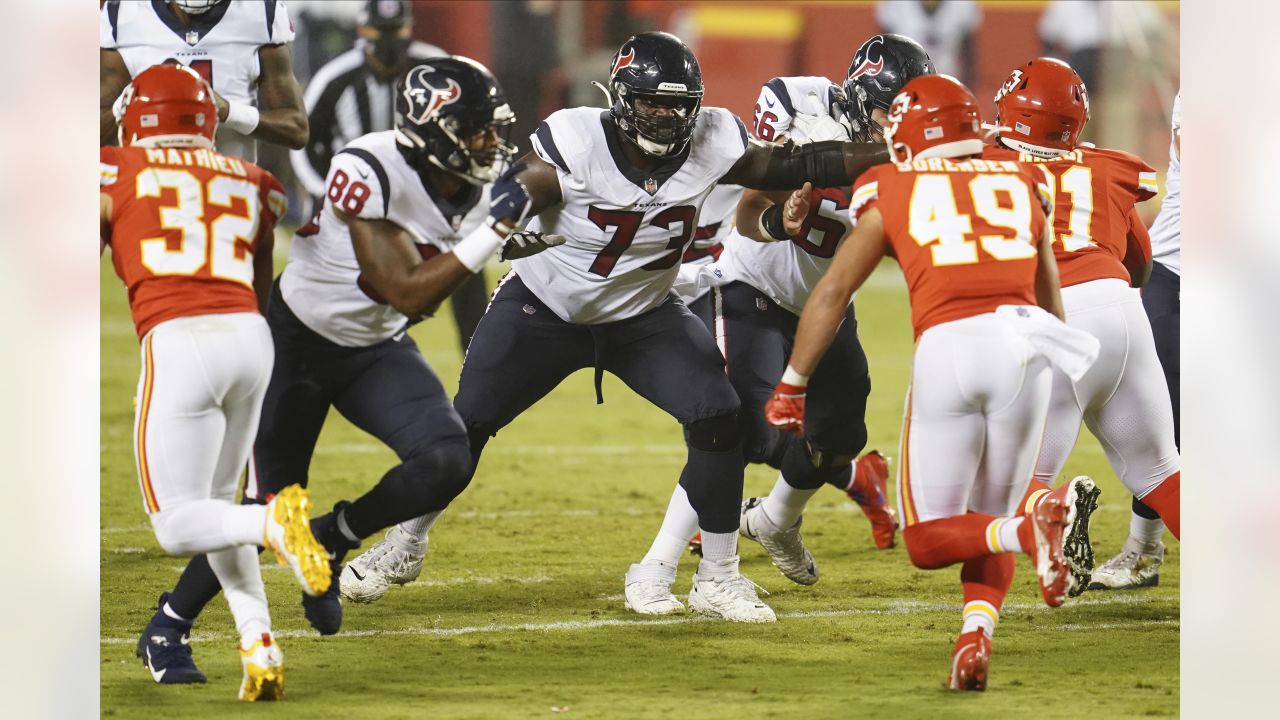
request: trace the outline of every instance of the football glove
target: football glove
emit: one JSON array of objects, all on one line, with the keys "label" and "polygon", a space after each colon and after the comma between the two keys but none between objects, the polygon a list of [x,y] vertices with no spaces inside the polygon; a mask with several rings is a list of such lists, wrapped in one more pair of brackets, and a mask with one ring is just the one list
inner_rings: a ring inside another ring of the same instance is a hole
[{"label": "football glove", "polygon": [[549,248],[563,244],[567,240],[563,235],[547,234],[526,230],[517,230],[508,235],[501,251],[500,258],[503,262],[533,256]]},{"label": "football glove", "polygon": [[527,190],[515,176],[527,168],[527,163],[519,162],[513,165],[496,180],[490,192],[490,206],[489,215],[491,225],[505,224],[509,228],[516,228],[523,224],[531,208],[531,200]]},{"label": "football glove", "polygon": [[780,382],[776,387],[765,407],[765,419],[772,426],[782,431],[791,433],[799,436],[803,436],[803,420],[805,412],[805,400],[807,387]]}]

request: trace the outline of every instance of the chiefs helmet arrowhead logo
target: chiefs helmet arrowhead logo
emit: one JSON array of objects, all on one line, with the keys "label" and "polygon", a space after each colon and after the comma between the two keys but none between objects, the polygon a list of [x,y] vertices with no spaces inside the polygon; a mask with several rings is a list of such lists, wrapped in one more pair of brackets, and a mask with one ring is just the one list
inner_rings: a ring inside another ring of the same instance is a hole
[{"label": "chiefs helmet arrowhead logo", "polygon": [[884,64],[882,55],[883,37],[878,35],[867,41],[857,54],[863,58],[862,62],[850,73],[848,80],[853,80],[863,75],[876,76],[883,70]]},{"label": "chiefs helmet arrowhead logo", "polygon": [[446,79],[446,88],[437,88],[425,79],[426,69],[419,71],[421,86],[417,87],[406,88],[403,94],[409,105],[408,119],[417,124],[421,124],[431,117],[442,107],[457,101],[461,94],[461,88],[457,82],[451,78]]},{"label": "chiefs helmet arrowhead logo", "polygon": [[626,54],[619,53],[610,72],[610,79],[612,80],[620,70],[631,65],[635,58],[635,52],[634,48],[629,48]]}]

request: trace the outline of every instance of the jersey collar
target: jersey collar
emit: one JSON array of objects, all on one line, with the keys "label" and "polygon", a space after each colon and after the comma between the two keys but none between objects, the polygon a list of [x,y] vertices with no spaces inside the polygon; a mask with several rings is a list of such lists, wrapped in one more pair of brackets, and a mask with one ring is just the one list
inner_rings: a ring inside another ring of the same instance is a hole
[{"label": "jersey collar", "polygon": [[164,0],[151,0],[152,7],[159,19],[167,26],[181,39],[189,45],[194,46],[222,19],[231,3],[227,2],[218,4],[205,13],[190,16],[192,21],[189,27],[184,25]]},{"label": "jersey collar", "polygon": [[665,160],[650,172],[633,166],[626,158],[620,144],[620,134],[610,112],[606,110],[600,114],[602,127],[608,149],[617,169],[625,178],[650,195],[654,195],[662,185],[680,169],[690,153],[692,145],[692,139],[679,154]]}]

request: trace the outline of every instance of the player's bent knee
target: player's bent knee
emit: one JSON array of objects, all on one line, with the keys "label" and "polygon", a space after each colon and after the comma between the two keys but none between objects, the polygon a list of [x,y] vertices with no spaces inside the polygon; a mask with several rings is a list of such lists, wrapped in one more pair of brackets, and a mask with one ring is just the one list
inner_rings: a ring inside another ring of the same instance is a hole
[{"label": "player's bent knee", "polygon": [[937,551],[939,542],[946,542],[947,536],[940,537],[938,533],[933,532],[928,521],[907,526],[903,531],[903,539],[910,559],[913,565],[920,569],[930,570],[945,567],[951,563],[939,560]]},{"label": "player's bent knee", "polygon": [[690,448],[710,452],[725,452],[737,449],[741,442],[741,435],[736,412],[731,414],[717,416],[692,422],[685,426],[686,441]]},{"label": "player's bent knee", "polygon": [[413,489],[406,499],[416,515],[442,510],[469,485],[473,467],[471,454],[467,444],[463,442],[451,442],[432,446],[406,459],[402,466],[414,480]]},{"label": "player's bent knee", "polygon": [[161,511],[150,515],[153,531],[158,542],[163,550],[170,555],[183,556],[195,554],[188,535],[185,531],[186,524],[174,518],[173,514]]}]

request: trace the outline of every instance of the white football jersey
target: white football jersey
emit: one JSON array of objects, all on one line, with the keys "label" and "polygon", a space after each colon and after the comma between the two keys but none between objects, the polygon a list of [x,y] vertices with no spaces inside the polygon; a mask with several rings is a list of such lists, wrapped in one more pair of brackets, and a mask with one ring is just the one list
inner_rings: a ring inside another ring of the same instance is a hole
[{"label": "white football jersey", "polygon": [[[292,42],[295,34],[283,2],[279,0],[230,2],[217,5],[205,13],[191,16],[192,26],[184,26],[164,0],[116,1],[105,3],[100,12],[100,48],[118,50],[132,78],[150,66],[174,60],[197,71],[227,100],[256,106],[260,70],[258,50],[262,45],[276,45]],[[219,125],[215,143],[219,152],[252,161],[256,161],[256,141]]]},{"label": "white football jersey", "polygon": [[367,220],[388,220],[407,231],[425,259],[451,250],[461,237],[463,219],[483,195],[480,187],[472,188],[464,205],[455,205],[431,192],[397,148],[393,129],[359,137],[334,156],[329,169],[324,202],[314,222],[299,229],[291,245],[288,262],[281,277],[281,289],[287,305],[301,321],[318,334],[341,346],[366,347],[390,338],[406,326],[409,319],[379,298],[375,290],[361,275],[347,224],[339,220],[332,209],[336,206],[348,215]]},{"label": "white football jersey", "polygon": [[[853,226],[848,212],[849,196],[843,188],[829,188],[820,191],[817,219],[810,219],[805,237],[796,240],[764,243],[755,241],[734,231],[724,243],[725,248],[717,264],[722,282],[742,281],[761,291],[782,307],[799,315],[810,293],[827,269],[838,246]],[[825,78],[805,77],[772,78],[761,90],[756,119],[757,135],[775,138],[784,136],[800,144],[818,140],[848,139],[848,135],[839,138],[840,128],[847,128],[843,112],[833,101],[835,85]],[[806,122],[794,123],[797,112],[812,116],[817,111],[834,121],[818,131],[825,134],[809,136],[814,124]]]},{"label": "white football jersey", "polygon": [[700,208],[718,182],[744,154],[748,142],[745,126],[728,110],[712,107],[701,108],[686,154],[670,160],[651,173],[634,169],[623,155],[620,138],[607,111],[596,108],[582,107],[558,111],[547,118],[531,138],[537,155],[557,168],[563,203],[531,220],[529,228],[566,236],[566,243],[513,263],[513,268],[530,290],[564,321],[586,324],[606,323],[633,317],[658,307],[669,295],[684,252],[696,230]]},{"label": "white football jersey", "polygon": [[1150,235],[1154,261],[1163,265],[1180,276],[1180,161],[1175,140],[1180,134],[1180,91],[1175,98],[1172,114],[1172,136],[1170,148],[1170,160],[1166,178],[1166,194],[1162,202],[1160,212],[1150,230]]}]

